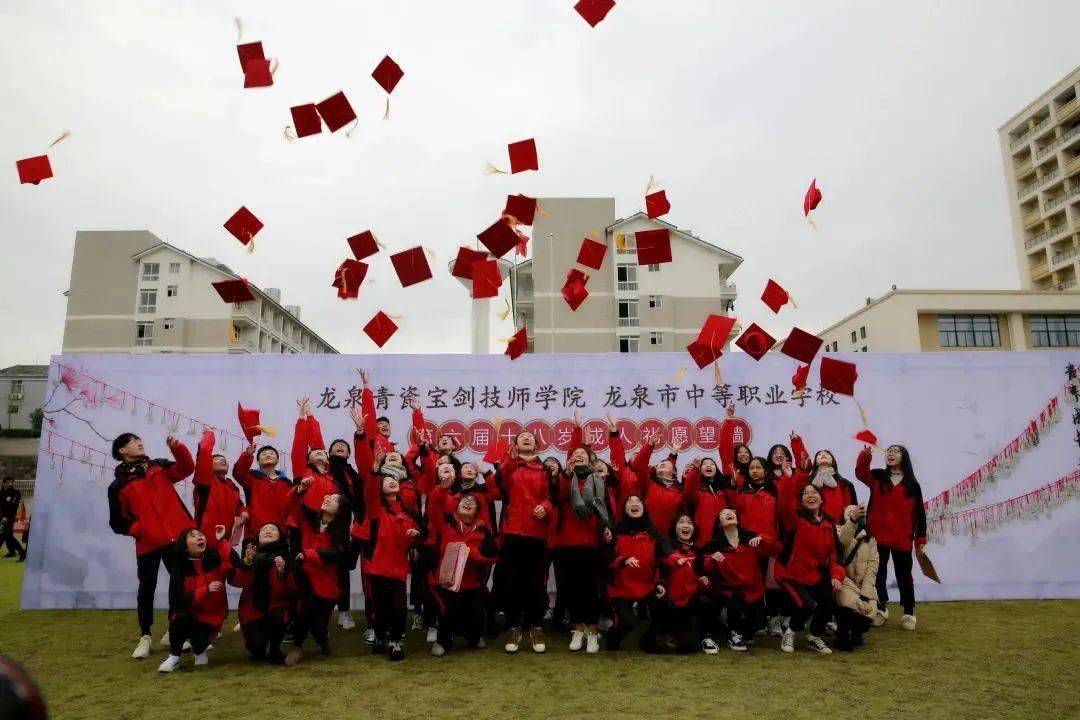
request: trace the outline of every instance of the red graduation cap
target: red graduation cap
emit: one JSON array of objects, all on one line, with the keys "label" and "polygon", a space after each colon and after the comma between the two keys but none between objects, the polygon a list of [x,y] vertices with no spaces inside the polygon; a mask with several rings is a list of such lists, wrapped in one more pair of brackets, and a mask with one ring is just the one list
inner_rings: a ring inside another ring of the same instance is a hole
[{"label": "red graduation cap", "polygon": [[811,366],[807,364],[797,368],[792,378],[792,382],[793,386],[796,391],[802,391],[806,390],[808,377]]},{"label": "red graduation cap", "polygon": [[477,236],[478,240],[496,257],[501,257],[519,244],[520,238],[506,218],[502,217]]},{"label": "red graduation cap", "polygon": [[853,396],[858,375],[855,364],[826,356],[822,356],[820,367],[820,388],[839,394]]},{"label": "red graduation cap", "polygon": [[261,41],[251,42],[252,43],[238,44],[236,47],[241,69],[246,72],[246,67],[249,60],[256,59],[266,59]]},{"label": "red graduation cap", "polygon": [[575,4],[574,8],[583,19],[592,27],[594,27],[601,22],[615,5],[615,0],[580,0]]},{"label": "red graduation cap", "polygon": [[699,340],[696,340],[687,346],[687,350],[699,369],[703,368],[721,357],[722,351],[717,347],[712,346]]},{"label": "red graduation cap", "polygon": [[527,254],[528,248],[529,237],[517,227],[513,227],[514,231],[518,238],[518,242],[515,248],[516,255],[524,256]]},{"label": "red graduation cap", "polygon": [[474,263],[471,268],[472,290],[471,296],[475,299],[488,298],[497,296],[502,283],[499,265],[497,259],[483,259]]},{"label": "red graduation cap", "polygon": [[250,58],[244,64],[245,88],[262,87],[273,86],[273,76],[271,70],[271,60],[263,58]]},{"label": "red graduation cap", "polygon": [[584,238],[577,259],[577,263],[596,270],[600,270],[606,255],[607,248],[606,244],[595,241],[589,238]]},{"label": "red graduation cap", "polygon": [[477,251],[461,245],[451,270],[452,275],[459,278],[471,280],[473,276],[473,268],[476,263],[488,259],[488,254],[482,251]]},{"label": "red graduation cap", "polygon": [[420,245],[416,247],[391,255],[391,261],[403,287],[408,287],[433,277],[423,249]]},{"label": "red graduation cap", "polygon": [[240,303],[255,300],[255,296],[251,291],[247,279],[230,279],[212,283],[212,286],[226,303]]},{"label": "red graduation cap", "polygon": [[811,363],[823,343],[821,339],[796,327],[791,330],[781,348],[782,353],[805,364]]},{"label": "red graduation cap", "polygon": [[245,246],[254,240],[255,235],[264,227],[263,223],[250,211],[244,205],[238,210],[222,225],[225,229]]},{"label": "red graduation cap", "polygon": [[398,83],[403,78],[404,73],[398,64],[391,58],[387,54],[379,63],[372,73],[372,76],[375,80],[388,94],[392,93]]},{"label": "red graduation cap", "polygon": [[858,433],[853,438],[869,445],[878,446],[878,440],[875,434],[868,429],[864,429]]},{"label": "red graduation cap", "polygon": [[523,171],[532,170],[538,170],[538,159],[535,140],[530,138],[525,140],[509,144],[508,148],[512,175]]},{"label": "red graduation cap", "polygon": [[655,218],[666,214],[670,211],[671,206],[666,196],[666,190],[660,190],[645,196],[646,211],[649,218]]},{"label": "red graduation cap", "polygon": [[301,138],[312,135],[321,133],[322,123],[316,104],[304,104],[290,108],[294,127],[296,132],[297,138]]},{"label": "red graduation cap", "polygon": [[816,178],[814,178],[809,187],[804,198],[804,216],[808,216],[811,211],[815,210],[823,198],[822,194],[816,185]]},{"label": "red graduation cap", "polygon": [[332,287],[338,288],[338,297],[342,299],[354,299],[358,297],[359,290],[368,270],[368,264],[352,259],[345,259],[335,272]]},{"label": "red graduation cap", "polygon": [[745,352],[756,360],[760,360],[773,346],[777,341],[755,323],[750,325],[737,340],[735,344]]},{"label": "red graduation cap", "polygon": [[343,92],[339,92],[316,105],[317,110],[331,132],[335,132],[358,118],[351,105]]},{"label": "red graduation cap", "polygon": [[734,317],[713,314],[709,314],[695,342],[705,347],[711,348],[717,352],[717,358],[728,339],[736,321]]},{"label": "red graduation cap", "polygon": [[376,254],[379,250],[379,245],[374,235],[369,229],[363,232],[348,238],[347,242],[356,260],[362,260],[372,255]]},{"label": "red graduation cap", "polygon": [[272,436],[276,435],[276,429],[272,426],[262,424],[260,420],[260,410],[253,408],[245,408],[238,402],[237,409],[238,420],[244,435],[248,443],[252,443],[255,437],[262,434]]},{"label": "red graduation cap", "polygon": [[527,329],[523,326],[510,338],[506,349],[505,353],[511,360],[515,360],[527,350]]},{"label": "red graduation cap", "polygon": [[668,263],[672,261],[669,229],[662,228],[654,230],[640,231],[636,232],[637,256],[638,265],[644,265]]},{"label": "red graduation cap", "polygon": [[529,226],[533,224],[537,207],[537,199],[520,194],[516,195],[509,195],[503,213],[504,216],[509,216],[515,220],[518,224]]},{"label": "red graduation cap", "polygon": [[579,270],[574,268],[568,272],[566,281],[562,289],[562,294],[567,303],[572,311],[576,311],[588,296],[589,294],[586,287],[589,277]]},{"label": "red graduation cap", "polygon": [[771,279],[769,279],[761,297],[762,301],[775,313],[779,312],[783,305],[787,304],[790,300],[789,294],[777,283]]},{"label": "red graduation cap", "polygon": [[505,458],[510,448],[509,443],[499,437],[495,442],[490,444],[482,459],[486,463],[492,464],[500,462]]},{"label": "red graduation cap", "polygon": [[397,331],[398,327],[389,316],[382,311],[380,311],[364,326],[363,330],[375,344],[382,348],[393,334]]},{"label": "red graduation cap", "polygon": [[19,178],[21,184],[38,184],[43,180],[53,177],[51,166],[47,155],[43,155],[24,159],[16,162]]}]

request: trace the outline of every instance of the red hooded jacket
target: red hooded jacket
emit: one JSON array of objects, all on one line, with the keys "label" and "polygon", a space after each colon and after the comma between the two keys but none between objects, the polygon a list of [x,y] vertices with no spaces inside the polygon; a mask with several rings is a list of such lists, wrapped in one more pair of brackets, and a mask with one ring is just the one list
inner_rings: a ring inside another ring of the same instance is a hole
[{"label": "red hooded jacket", "polygon": [[136,554],[140,555],[161,549],[176,540],[181,532],[194,524],[190,513],[173,486],[194,472],[194,462],[188,449],[180,442],[172,450],[176,463],[146,460],[146,465],[127,474],[123,471],[131,466],[123,462],[116,469],[117,476],[108,489],[111,528],[117,533],[135,538]]},{"label": "red hooded jacket", "polygon": [[195,519],[200,530],[209,537],[215,537],[215,527],[220,524],[226,528],[226,540],[230,539],[236,517],[246,512],[238,486],[226,477],[218,477],[213,471],[213,451],[216,440],[213,432],[208,430],[203,434],[199,445],[194,474],[195,489],[194,494]]},{"label": "red hooded jacket", "polygon": [[667,590],[667,597],[674,606],[679,608],[685,607],[697,595],[701,588],[700,580],[701,576],[698,571],[698,550],[691,545],[687,546],[679,543],[673,548],[665,548],[670,552],[661,559],[661,565],[664,570],[664,584]]},{"label": "red hooded jacket", "polygon": [[[187,613],[195,620],[219,630],[228,614],[228,602],[224,584],[232,577],[231,550],[226,536],[215,548],[208,548],[200,559],[194,559],[186,556],[174,560],[170,575],[169,597],[170,603],[170,620],[183,613]],[[222,582],[221,590],[210,591],[208,587],[213,582]]]},{"label": "red hooded jacket", "polygon": [[839,562],[837,549],[838,541],[835,526],[824,518],[816,521],[800,516],[797,521],[794,532],[788,537],[784,550],[778,559],[775,568],[775,576],[778,581],[792,580],[807,586],[814,586],[829,578],[842,581],[846,574],[845,568]]},{"label": "red hooded jacket", "polygon": [[245,452],[240,455],[233,467],[233,476],[245,493],[249,515],[244,534],[245,539],[254,538],[262,526],[269,523],[274,523],[284,528],[288,522],[291,506],[291,499],[289,493],[293,484],[286,475],[278,470],[273,478],[260,469],[252,470],[253,456]]},{"label": "red hooded jacket", "polygon": [[739,524],[744,529],[755,534],[776,539],[779,535],[777,524],[778,516],[776,496],[763,485],[757,487],[747,482],[735,493],[734,502]]},{"label": "red hooded jacket", "polygon": [[[502,493],[507,499],[503,508],[503,518],[500,528],[503,534],[524,536],[547,540],[554,508],[551,499],[549,476],[538,457],[524,463],[508,453],[500,464],[500,470],[497,477]],[[539,519],[534,516],[536,506],[543,506],[546,512],[545,516]]]},{"label": "red hooded jacket", "polygon": [[[739,544],[733,548],[725,534],[714,535],[713,540],[702,549],[704,571],[711,581],[713,590],[722,593],[738,594],[746,603],[756,603],[764,597],[766,586],[766,581],[762,574],[760,558],[775,555],[783,549],[779,541],[763,536],[760,544],[756,547],[752,547],[747,543],[756,535],[740,530]],[[716,553],[721,553],[724,558],[719,562],[712,557]]]},{"label": "red hooded jacket", "polygon": [[881,546],[910,553],[914,544],[925,545],[927,541],[926,518],[921,488],[916,480],[909,487],[903,483],[894,485],[887,470],[870,470],[871,452],[864,450],[857,458],[856,477],[870,488],[870,498],[867,510],[867,524],[870,532]]},{"label": "red hooded jacket", "polygon": [[[361,437],[357,442],[357,461],[363,480],[369,540],[365,550],[364,572],[371,575],[405,581],[409,572],[409,550],[420,538],[409,535],[410,529],[419,533],[420,528],[415,515],[408,510],[403,497],[400,493],[398,499],[387,499],[382,492],[382,477],[372,472],[371,447]],[[399,483],[399,487],[404,487],[405,483]]]},{"label": "red hooded jacket", "polygon": [[[654,593],[658,581],[657,570],[657,540],[653,534],[645,531],[625,533],[617,533],[615,540],[615,556],[610,564],[611,576],[608,586],[608,597],[612,599],[619,598],[631,600],[640,600]],[[628,566],[625,562],[631,558],[635,558],[640,565],[636,568]]]},{"label": "red hooded jacket", "polygon": [[460,541],[469,547],[469,552],[459,591],[475,590],[486,586],[490,568],[497,558],[497,550],[494,535],[489,525],[483,520],[478,518],[470,525],[465,525],[453,514],[448,513],[429,540],[429,545],[436,551],[438,559],[429,576],[430,587],[439,587],[439,566],[449,544]]},{"label": "red hooded jacket", "polygon": [[[268,595],[268,611],[282,613],[285,620],[289,619],[299,591],[293,572],[287,569],[283,576],[274,569],[269,569],[267,573]],[[255,604],[254,569],[241,564],[235,567],[231,583],[235,587],[242,589],[238,607],[238,619],[242,626],[260,620],[266,613]],[[288,566],[289,558],[285,558]]]}]

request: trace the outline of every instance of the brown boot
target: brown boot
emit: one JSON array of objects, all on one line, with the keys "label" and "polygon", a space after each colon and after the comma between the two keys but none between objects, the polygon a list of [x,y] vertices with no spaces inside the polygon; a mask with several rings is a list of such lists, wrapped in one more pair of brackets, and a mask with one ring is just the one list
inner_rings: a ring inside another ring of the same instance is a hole
[{"label": "brown boot", "polygon": [[284,664],[289,667],[293,667],[299,664],[302,658],[302,652],[300,648],[296,647],[292,647],[285,656]]},{"label": "brown boot", "polygon": [[522,633],[521,629],[517,627],[508,629],[506,641],[504,648],[507,653],[516,653],[519,649],[522,638]]},{"label": "brown boot", "polygon": [[530,640],[532,648],[535,653],[544,653],[546,650],[546,646],[542,628],[538,627],[535,627],[530,630]]}]

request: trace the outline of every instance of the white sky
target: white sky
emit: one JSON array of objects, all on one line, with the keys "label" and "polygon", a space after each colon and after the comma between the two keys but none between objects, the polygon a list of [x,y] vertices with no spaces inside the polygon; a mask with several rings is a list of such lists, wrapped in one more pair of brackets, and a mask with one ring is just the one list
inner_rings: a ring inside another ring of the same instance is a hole
[{"label": "white sky", "polygon": [[[782,337],[793,323],[815,333],[896,284],[901,287],[1017,288],[1019,284],[996,128],[1080,63],[1076,40],[1080,6],[1075,0],[821,1],[624,0],[593,30],[572,11],[573,0],[494,0],[385,2],[63,2],[7,0],[0,5],[0,332],[0,365],[41,362],[60,349],[74,233],[80,229],[146,229],[199,256],[214,256],[261,286],[282,288],[285,303],[303,305],[303,319],[342,352],[375,352],[361,328],[379,307],[405,318],[386,352],[466,352],[468,295],[444,270],[449,257],[495,219],[509,192],[541,196],[614,196],[619,217],[639,210],[650,173],[662,181],[674,208],[667,220],[747,259],[733,277],[740,291],[736,315]],[[327,284],[346,253],[345,237],[370,227],[392,251],[423,243],[437,252],[436,279],[402,291],[385,256],[376,262],[357,302],[341,302]],[[343,88],[361,118],[352,139],[326,133],[290,144],[280,137],[291,105],[320,100]],[[282,63],[271,89],[243,90],[233,16],[244,19],[244,41],[258,40]],[[506,143],[532,136],[538,141],[541,171],[513,176],[483,176],[484,160],[505,164]],[[56,177],[37,186],[18,185],[14,162],[39,153],[65,128],[73,135],[49,153]],[[242,204],[267,223],[250,257],[220,226]],[[384,95],[369,73],[388,51],[407,73],[392,97],[392,120],[381,120]],[[757,299],[771,275],[800,301],[776,318]],[[814,233],[801,217],[802,193],[815,175],[825,195]]]}]

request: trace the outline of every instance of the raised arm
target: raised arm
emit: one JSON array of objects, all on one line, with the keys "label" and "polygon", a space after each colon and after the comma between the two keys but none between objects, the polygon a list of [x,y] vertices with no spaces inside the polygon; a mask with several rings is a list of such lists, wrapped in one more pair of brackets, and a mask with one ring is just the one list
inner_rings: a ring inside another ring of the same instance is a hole
[{"label": "raised arm", "polygon": [[195,464],[190,452],[186,446],[176,438],[169,435],[166,439],[166,443],[172,452],[175,459],[175,463],[166,469],[166,474],[170,481],[174,484],[186,478],[192,474],[195,468]]},{"label": "raised arm", "polygon": [[251,469],[254,460],[255,446],[252,442],[239,456],[233,466],[233,476],[236,481],[246,492],[250,490],[252,480]]},{"label": "raised arm", "polygon": [[682,493],[682,499],[685,504],[692,506],[696,506],[700,496],[701,475],[700,468],[700,463],[694,461],[687,470],[686,478]]},{"label": "raised arm", "polygon": [[809,453],[803,440],[798,434],[792,432],[790,436],[791,448],[794,458],[794,467],[805,472],[809,472],[812,468],[812,462]]},{"label": "raised arm", "polygon": [[612,467],[617,471],[628,468],[624,445],[613,416],[609,412],[608,416],[609,428],[609,455]]},{"label": "raised arm", "polygon": [[299,409],[299,416],[296,423],[290,457],[292,474],[294,478],[301,478],[307,465],[308,439],[308,427],[307,418],[309,411],[309,398],[303,397],[297,400],[297,405]]},{"label": "raised arm", "polygon": [[213,452],[216,442],[216,438],[212,430],[205,427],[198,445],[194,474],[194,481],[197,486],[209,487],[213,480]]},{"label": "raised arm", "polygon": [[365,419],[365,432],[369,438],[373,440],[378,431],[376,408],[373,395],[370,386],[370,376],[368,372],[363,370],[357,369],[363,383],[363,388],[361,402],[361,410]]},{"label": "raised arm", "polygon": [[642,495],[648,492],[650,477],[649,465],[654,447],[653,443],[643,441],[640,449],[631,464],[631,469],[638,481],[638,485],[637,492]]},{"label": "raised arm", "polygon": [[872,456],[872,448],[868,445],[864,445],[863,449],[857,457],[855,472],[856,478],[866,486],[873,488],[872,476],[870,468]]}]

